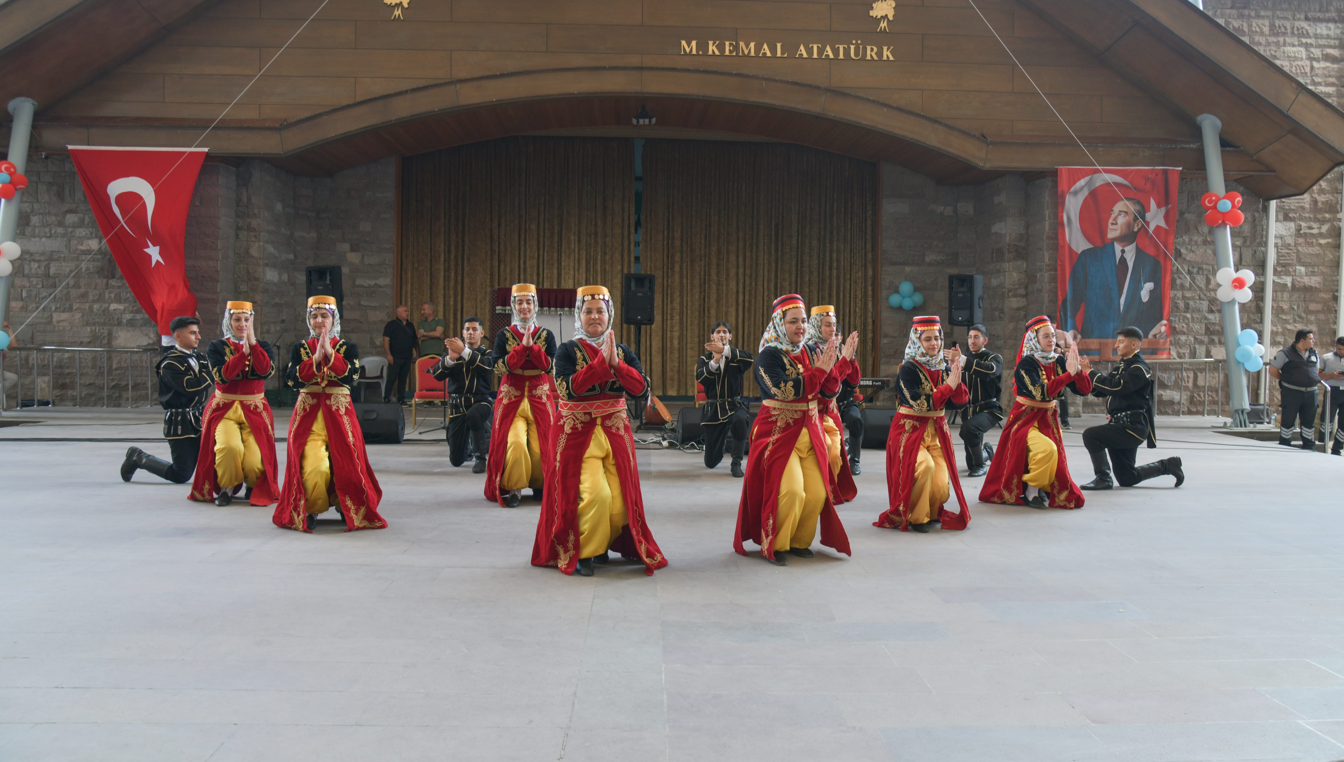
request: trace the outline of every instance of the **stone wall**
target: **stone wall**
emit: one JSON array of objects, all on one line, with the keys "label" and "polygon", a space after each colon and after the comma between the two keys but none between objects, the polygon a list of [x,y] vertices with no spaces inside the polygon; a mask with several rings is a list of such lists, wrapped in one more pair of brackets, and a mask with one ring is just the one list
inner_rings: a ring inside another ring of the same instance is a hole
[{"label": "stone wall", "polygon": [[[307,335],[303,315],[306,266],[337,265],[344,267],[345,313],[342,317],[343,334],[367,352],[379,350],[382,325],[391,315],[395,219],[395,160],[388,159],[326,178],[297,177],[262,161],[204,165],[190,206],[185,243],[187,273],[196,294],[205,338],[218,337],[225,300],[246,299],[256,304],[259,335],[286,352],[291,343]],[[117,354],[109,367],[109,405],[149,404],[154,386],[146,364],[158,343],[157,329],[136,303],[101,237],[73,166],[67,157],[34,157],[29,161],[30,190],[23,201],[17,239],[26,254],[16,264],[11,286],[9,319],[14,329],[29,321],[16,338],[20,347],[43,345],[147,350],[134,355],[130,391],[127,387],[127,355]],[[101,356],[86,354],[81,361],[81,401],[102,399]],[[57,404],[74,403],[74,355],[58,354],[54,371]],[[39,396],[50,399],[45,358],[39,369]],[[84,263],[64,289],[57,287]],[[55,296],[45,308],[33,313],[55,291]],[[24,398],[31,397],[31,382],[25,382]],[[10,371],[16,353],[9,353]]]}]

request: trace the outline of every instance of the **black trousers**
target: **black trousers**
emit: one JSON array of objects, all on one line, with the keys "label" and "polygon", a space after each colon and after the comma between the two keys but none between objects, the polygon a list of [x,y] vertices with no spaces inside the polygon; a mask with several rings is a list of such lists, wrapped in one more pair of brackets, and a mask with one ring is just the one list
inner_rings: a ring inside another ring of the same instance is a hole
[{"label": "black trousers", "polygon": [[408,379],[415,360],[412,356],[400,357],[394,357],[392,363],[389,367],[384,394],[384,402],[389,402],[394,391],[398,402],[404,402]]},{"label": "black trousers", "polygon": [[483,401],[466,407],[465,413],[457,413],[458,405],[454,404],[450,409],[454,411],[448,422],[446,437],[449,448],[449,459],[452,466],[457,467],[466,462],[469,454],[477,460],[485,460],[488,454],[493,412],[491,404]]},{"label": "black trousers", "polygon": [[1107,454],[1117,482],[1122,486],[1132,486],[1142,481],[1135,464],[1138,448],[1145,443],[1148,431],[1146,427],[1111,422],[1102,425],[1087,428],[1083,433],[1083,442],[1093,460],[1094,470],[1100,473],[1104,466]]},{"label": "black trousers", "polygon": [[864,423],[861,410],[857,404],[850,404],[841,408],[840,413],[841,422],[847,434],[847,453],[851,463],[859,463],[864,431]]},{"label": "black trousers", "polygon": [[714,424],[701,424],[705,443],[705,452],[704,461],[707,468],[713,469],[721,463],[730,434],[733,440],[732,457],[734,463],[742,460],[749,433],[749,416],[746,410],[735,406],[732,414],[727,420]]},{"label": "black trousers", "polygon": [[990,411],[982,411],[964,420],[960,427],[959,434],[964,444],[965,459],[968,470],[974,470],[984,464],[984,435],[992,429],[999,422],[1000,418]]},{"label": "black trousers", "polygon": [[1059,395],[1057,408],[1061,427],[1069,425],[1069,409],[1068,394],[1067,391]]},{"label": "black trousers", "polygon": [[1281,386],[1281,419],[1279,437],[1279,444],[1291,444],[1292,432],[1300,426],[1301,441],[1303,446],[1314,446],[1312,435],[1317,404],[1317,395],[1315,390],[1305,392]]},{"label": "black trousers", "polygon": [[1328,403],[1328,415],[1326,419],[1326,430],[1320,433],[1322,438],[1328,435],[1328,429],[1332,422],[1335,427],[1335,433],[1330,452],[1337,453],[1344,451],[1344,427],[1344,423],[1341,419],[1341,412],[1344,412],[1344,388],[1331,386]]},{"label": "black trousers", "polygon": [[172,461],[171,465],[165,472],[157,475],[171,482],[180,484],[192,481],[197,463],[202,438],[198,435],[193,437],[176,438],[167,440],[170,447]]}]

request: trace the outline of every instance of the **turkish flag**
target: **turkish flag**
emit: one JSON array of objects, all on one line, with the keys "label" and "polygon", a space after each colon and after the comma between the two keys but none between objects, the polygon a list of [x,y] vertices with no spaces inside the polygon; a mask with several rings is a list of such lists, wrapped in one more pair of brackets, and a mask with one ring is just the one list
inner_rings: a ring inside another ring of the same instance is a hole
[{"label": "turkish flag", "polygon": [[1133,326],[1144,334],[1143,355],[1160,359],[1170,356],[1170,306],[1179,168],[1127,168],[1059,167],[1058,172],[1058,207],[1059,211],[1057,277],[1059,328],[1077,335],[1081,353],[1111,360],[1116,329]]},{"label": "turkish flag", "polygon": [[197,316],[197,302],[185,272],[184,244],[188,211],[201,166],[208,149],[79,147],[69,146],[70,155],[101,231],[121,272],[142,308],[156,323],[165,344],[170,342],[169,324],[177,316]]}]

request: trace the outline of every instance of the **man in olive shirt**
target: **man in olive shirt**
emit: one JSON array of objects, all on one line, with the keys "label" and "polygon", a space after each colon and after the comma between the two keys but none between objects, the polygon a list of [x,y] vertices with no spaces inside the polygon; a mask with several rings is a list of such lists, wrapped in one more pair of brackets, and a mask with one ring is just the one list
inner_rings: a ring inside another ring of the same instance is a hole
[{"label": "man in olive shirt", "polygon": [[417,332],[420,343],[420,357],[442,356],[445,351],[446,325],[444,319],[435,317],[435,305],[431,302],[424,302],[420,308],[422,319],[417,325]]}]

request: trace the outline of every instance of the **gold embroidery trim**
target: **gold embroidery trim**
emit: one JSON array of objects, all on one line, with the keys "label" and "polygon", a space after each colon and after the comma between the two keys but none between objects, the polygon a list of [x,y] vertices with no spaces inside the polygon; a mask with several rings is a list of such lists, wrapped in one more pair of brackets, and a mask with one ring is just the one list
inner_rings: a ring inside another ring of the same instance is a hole
[{"label": "gold embroidery trim", "polygon": [[1028,398],[1018,395],[1015,398],[1018,403],[1028,407],[1043,409],[1053,409],[1057,407],[1057,402],[1053,400],[1049,402],[1042,402],[1038,400]]},{"label": "gold embroidery trim", "polygon": [[787,402],[771,399],[765,399],[762,404],[767,407],[788,410],[816,410],[818,405],[816,401],[806,402]]},{"label": "gold embroidery trim", "polygon": [[222,400],[250,402],[264,400],[264,394],[246,395],[238,395],[228,394],[220,392],[216,392],[215,397]]},{"label": "gold embroidery trim", "polygon": [[898,410],[899,413],[906,415],[911,415],[921,417],[930,418],[945,417],[945,410],[939,410],[935,412],[923,412],[917,411],[907,406],[901,406]]}]

